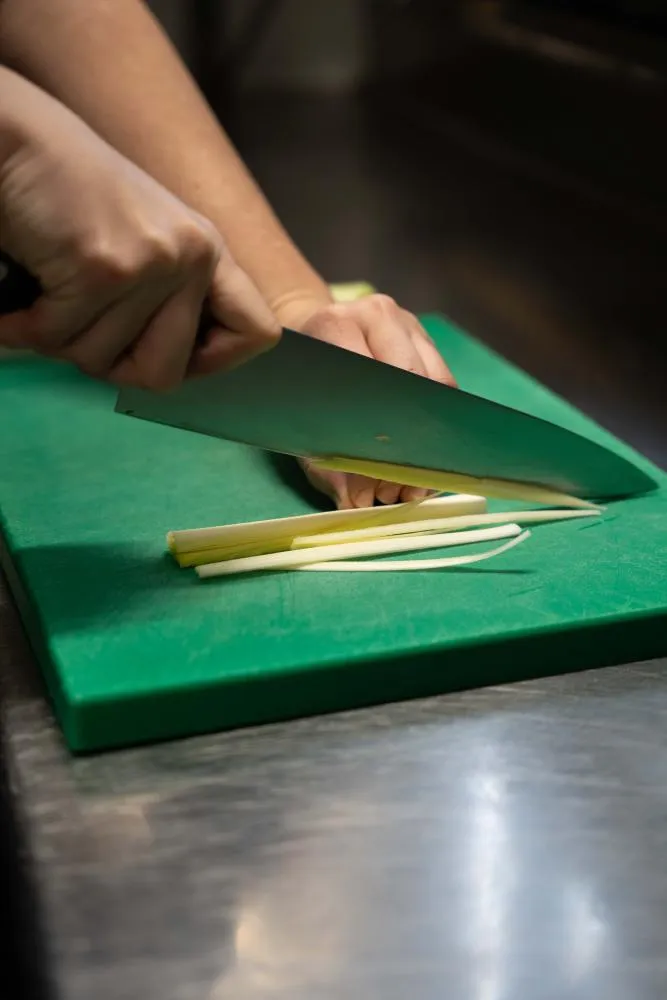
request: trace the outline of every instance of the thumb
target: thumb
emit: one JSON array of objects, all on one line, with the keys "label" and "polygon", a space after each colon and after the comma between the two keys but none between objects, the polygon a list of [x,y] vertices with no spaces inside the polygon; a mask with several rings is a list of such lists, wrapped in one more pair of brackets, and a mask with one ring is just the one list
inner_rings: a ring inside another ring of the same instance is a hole
[{"label": "thumb", "polygon": [[203,374],[237,367],[278,344],[281,334],[281,326],[251,278],[236,263],[229,255],[225,254],[217,264],[208,292],[208,307],[215,324],[211,329],[204,344],[200,345],[195,351],[188,370],[190,374]]}]

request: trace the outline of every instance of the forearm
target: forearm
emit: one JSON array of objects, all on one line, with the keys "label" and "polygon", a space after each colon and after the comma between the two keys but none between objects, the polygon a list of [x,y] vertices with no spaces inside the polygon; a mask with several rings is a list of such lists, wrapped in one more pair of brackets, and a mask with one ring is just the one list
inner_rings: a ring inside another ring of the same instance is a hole
[{"label": "forearm", "polygon": [[141,0],[0,0],[0,57],[67,105],[108,141],[218,227],[239,264],[250,274],[271,306],[280,313],[292,300],[328,303],[328,287],[295,247],[237,154],[163,32]]}]

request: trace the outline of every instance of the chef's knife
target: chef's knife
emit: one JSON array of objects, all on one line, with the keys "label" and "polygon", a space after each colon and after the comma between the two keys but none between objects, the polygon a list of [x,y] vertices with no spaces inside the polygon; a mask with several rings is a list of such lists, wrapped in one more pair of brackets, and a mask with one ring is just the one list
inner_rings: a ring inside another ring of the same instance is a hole
[{"label": "chef's knife", "polygon": [[[341,349],[287,329],[277,347],[237,370],[187,381],[170,393],[155,393],[136,388],[123,388],[118,395],[117,412],[294,456],[353,458],[533,484],[586,499],[608,499],[646,492],[656,486],[652,479],[630,462],[590,440],[541,419]],[[4,258],[13,285],[13,308],[25,308],[34,292],[31,279]],[[9,311],[2,304],[4,283],[0,283],[0,312]]]},{"label": "chef's knife", "polygon": [[131,387],[120,390],[116,410],[125,414],[290,455],[316,458],[339,457],[377,461],[468,475],[530,483],[586,499],[609,499],[648,491],[655,486],[650,477],[623,458],[584,437],[537,418],[286,329],[276,348],[234,371],[185,382],[175,391],[159,394]]}]

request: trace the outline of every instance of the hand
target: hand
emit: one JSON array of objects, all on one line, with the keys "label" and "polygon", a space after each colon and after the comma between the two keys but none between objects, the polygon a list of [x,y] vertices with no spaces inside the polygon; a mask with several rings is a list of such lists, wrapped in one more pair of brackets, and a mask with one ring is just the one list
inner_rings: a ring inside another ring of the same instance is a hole
[{"label": "hand", "polygon": [[[281,322],[319,339],[449,385],[456,385],[455,380],[431,339],[415,316],[400,307],[387,295],[373,295],[351,303],[335,304],[290,303],[277,311]],[[371,506],[377,501],[388,504],[425,498],[427,491],[354,475],[316,470],[308,460],[303,460],[302,465],[310,482],[333,499],[339,509]]]},{"label": "hand", "polygon": [[[0,344],[34,351],[75,363],[88,374],[118,383],[131,383],[154,389],[169,389],[186,376],[236,366],[277,343],[281,328],[249,277],[236,265],[214,227],[108,145],[63,106],[17,76],[13,82],[19,93],[21,120],[11,154],[0,165],[0,231],[2,248],[38,278],[45,293],[31,309],[0,318]],[[195,349],[195,337],[205,299],[216,322],[205,343]]]}]

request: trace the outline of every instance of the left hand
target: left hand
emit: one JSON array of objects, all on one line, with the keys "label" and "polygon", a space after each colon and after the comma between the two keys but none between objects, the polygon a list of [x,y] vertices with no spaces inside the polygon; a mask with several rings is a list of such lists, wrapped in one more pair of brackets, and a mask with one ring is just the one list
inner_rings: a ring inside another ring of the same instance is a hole
[{"label": "left hand", "polygon": [[[455,380],[431,339],[416,317],[400,307],[388,295],[376,294],[350,303],[313,304],[293,302],[278,314],[280,322],[318,339],[452,386],[456,385]],[[309,460],[305,459],[301,463],[311,484],[332,498],[339,509],[370,507],[377,501],[386,504],[422,499],[428,494],[425,490],[338,472],[327,472],[315,469]]]}]

